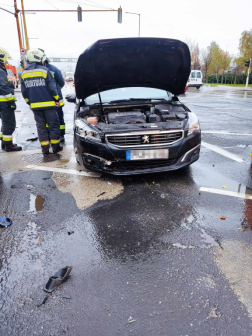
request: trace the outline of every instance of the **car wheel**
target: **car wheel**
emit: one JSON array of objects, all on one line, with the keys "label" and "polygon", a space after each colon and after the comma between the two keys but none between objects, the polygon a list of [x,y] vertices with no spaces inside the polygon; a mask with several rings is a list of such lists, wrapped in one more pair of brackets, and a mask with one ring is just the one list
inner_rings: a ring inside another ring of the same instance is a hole
[{"label": "car wheel", "polygon": [[73,143],[74,149],[75,157],[78,164],[80,165],[80,162],[77,149],[77,144],[75,136],[74,137]]},{"label": "car wheel", "polygon": [[200,86],[197,86],[196,89],[200,89]]}]

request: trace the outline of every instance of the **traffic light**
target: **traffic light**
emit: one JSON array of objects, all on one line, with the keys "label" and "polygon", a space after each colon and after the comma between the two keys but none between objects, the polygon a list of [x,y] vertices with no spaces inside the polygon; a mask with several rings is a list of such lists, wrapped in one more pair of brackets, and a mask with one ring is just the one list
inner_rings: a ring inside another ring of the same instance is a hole
[{"label": "traffic light", "polygon": [[245,60],[245,65],[246,67],[250,67],[250,60],[246,61]]},{"label": "traffic light", "polygon": [[121,5],[119,9],[118,7],[118,23],[120,23],[121,25],[122,21],[122,10]]},{"label": "traffic light", "polygon": [[82,22],[82,11],[81,13],[82,8],[78,5],[77,9],[78,11],[77,15],[78,13],[78,22]]}]

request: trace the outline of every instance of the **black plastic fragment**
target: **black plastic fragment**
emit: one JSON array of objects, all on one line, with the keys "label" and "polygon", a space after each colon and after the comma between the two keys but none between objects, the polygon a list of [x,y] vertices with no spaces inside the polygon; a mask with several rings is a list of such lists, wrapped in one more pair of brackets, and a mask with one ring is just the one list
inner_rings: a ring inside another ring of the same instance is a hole
[{"label": "black plastic fragment", "polygon": [[63,295],[62,298],[69,299],[71,299],[71,297],[67,295]]},{"label": "black plastic fragment", "polygon": [[43,304],[45,304],[46,300],[47,302],[48,296],[48,295],[44,297],[37,305],[37,307],[39,307]]},{"label": "black plastic fragment", "polygon": [[105,194],[107,192],[103,192],[96,197],[99,197]]},{"label": "black plastic fragment", "polygon": [[68,235],[70,235],[74,233],[74,231],[68,231]]},{"label": "black plastic fragment", "polygon": [[54,274],[54,276],[50,277],[47,283],[44,287],[44,291],[50,293],[52,292],[59,286],[64,282],[66,281],[73,267],[71,266],[66,266]]},{"label": "black plastic fragment", "polygon": [[36,138],[30,138],[25,141],[37,141],[38,139],[38,137],[34,137]]}]

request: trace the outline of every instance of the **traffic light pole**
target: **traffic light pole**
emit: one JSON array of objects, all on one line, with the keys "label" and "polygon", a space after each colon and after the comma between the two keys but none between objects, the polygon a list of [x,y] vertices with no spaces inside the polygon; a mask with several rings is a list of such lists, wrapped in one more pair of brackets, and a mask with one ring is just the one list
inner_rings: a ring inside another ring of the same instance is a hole
[{"label": "traffic light pole", "polygon": [[251,63],[251,59],[250,59],[248,71],[246,82],[246,89],[248,87],[249,79],[250,69]]},{"label": "traffic light pole", "polygon": [[30,49],[29,44],[29,42],[27,32],[26,20],[25,18],[24,7],[23,0],[21,0],[22,12],[23,19],[24,31],[25,38],[26,50],[27,52]]},{"label": "traffic light pole", "polygon": [[[14,9],[15,11],[14,16],[16,17],[16,21],[18,34],[19,43],[20,51],[21,52],[22,47],[23,49],[22,42],[21,33],[19,21],[18,15],[19,11],[17,8],[17,4],[16,0],[14,0]],[[25,63],[23,59],[23,65],[25,68]]]}]

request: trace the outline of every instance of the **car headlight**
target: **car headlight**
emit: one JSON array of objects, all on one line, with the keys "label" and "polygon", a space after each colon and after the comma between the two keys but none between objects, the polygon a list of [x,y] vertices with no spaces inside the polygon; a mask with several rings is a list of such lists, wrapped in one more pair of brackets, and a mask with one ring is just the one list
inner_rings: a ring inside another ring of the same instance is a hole
[{"label": "car headlight", "polygon": [[95,141],[102,142],[101,135],[97,132],[95,131],[85,123],[84,122],[80,120],[76,120],[75,123],[75,130],[76,132],[81,138],[94,140]]},{"label": "car headlight", "polygon": [[200,127],[198,118],[195,113],[189,113],[188,128],[188,132],[187,136],[191,135],[192,134],[196,134],[200,132]]}]

